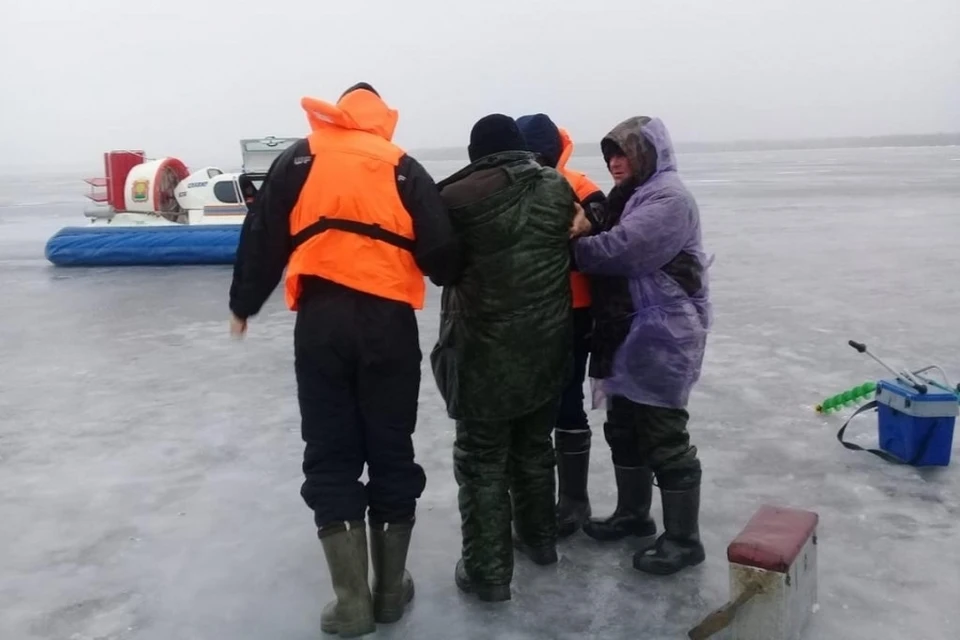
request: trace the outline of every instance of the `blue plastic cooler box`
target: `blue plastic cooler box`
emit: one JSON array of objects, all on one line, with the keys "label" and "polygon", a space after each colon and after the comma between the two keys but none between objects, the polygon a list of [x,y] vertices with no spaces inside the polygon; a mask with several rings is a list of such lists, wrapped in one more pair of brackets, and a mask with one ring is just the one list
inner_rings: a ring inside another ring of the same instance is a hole
[{"label": "blue plastic cooler box", "polygon": [[956,418],[960,410],[960,405],[955,395],[929,388],[925,395],[912,388],[894,380],[880,380],[876,392],[879,428],[879,440],[881,449],[915,466],[946,466],[950,463]]}]

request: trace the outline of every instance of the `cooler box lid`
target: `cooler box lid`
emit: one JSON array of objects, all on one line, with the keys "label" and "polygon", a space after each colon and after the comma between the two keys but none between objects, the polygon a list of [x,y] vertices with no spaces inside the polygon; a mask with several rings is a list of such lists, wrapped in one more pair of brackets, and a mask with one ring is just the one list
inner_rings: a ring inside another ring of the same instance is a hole
[{"label": "cooler box lid", "polygon": [[929,386],[926,394],[922,394],[912,387],[904,384],[897,380],[884,380],[878,382],[876,398],[878,403],[889,407],[910,416],[921,417],[956,417],[960,412],[960,405],[955,395]]}]

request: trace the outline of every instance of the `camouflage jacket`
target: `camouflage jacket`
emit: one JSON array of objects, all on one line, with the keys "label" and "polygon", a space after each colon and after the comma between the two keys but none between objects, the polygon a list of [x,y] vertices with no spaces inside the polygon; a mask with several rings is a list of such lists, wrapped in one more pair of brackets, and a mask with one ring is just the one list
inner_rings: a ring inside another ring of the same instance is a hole
[{"label": "camouflage jacket", "polygon": [[441,195],[450,212],[451,221],[463,247],[465,268],[459,282],[443,289],[439,339],[430,356],[435,378],[451,418],[462,420],[506,420],[530,413],[560,394],[572,371],[572,338],[569,231],[577,198],[566,180],[554,170],[539,166],[527,152],[507,152],[482,158],[440,183]]}]

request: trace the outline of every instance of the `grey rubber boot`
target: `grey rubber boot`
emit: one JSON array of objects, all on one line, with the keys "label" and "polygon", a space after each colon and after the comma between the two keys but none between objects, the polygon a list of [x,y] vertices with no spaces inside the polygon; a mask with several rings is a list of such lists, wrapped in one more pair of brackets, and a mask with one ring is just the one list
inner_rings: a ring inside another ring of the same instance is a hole
[{"label": "grey rubber boot", "polygon": [[705,560],[705,550],[700,540],[698,519],[700,498],[700,485],[689,488],[678,490],[661,489],[663,512],[664,533],[660,536],[653,547],[637,552],[633,559],[633,568],[646,573],[660,575],[671,575],[687,567],[698,565]]},{"label": "grey rubber boot", "polygon": [[370,525],[370,547],[374,578],[372,593],[375,619],[377,623],[389,624],[400,620],[406,606],[414,597],[414,585],[412,577],[406,567],[406,561],[414,522],[402,523]]},{"label": "grey rubber boot", "polygon": [[373,633],[376,627],[374,618],[373,603],[368,581],[368,559],[366,527],[364,522],[351,522],[326,526],[319,533],[330,573],[336,600],[325,607],[321,617],[321,628],[324,633],[337,634],[345,639]]},{"label": "grey rubber boot", "polygon": [[614,466],[618,497],[616,509],[608,518],[588,520],[583,526],[584,533],[596,540],[605,542],[619,540],[628,536],[651,537],[656,534],[656,525],[650,516],[653,488],[653,475],[650,469],[645,467],[628,467]]}]

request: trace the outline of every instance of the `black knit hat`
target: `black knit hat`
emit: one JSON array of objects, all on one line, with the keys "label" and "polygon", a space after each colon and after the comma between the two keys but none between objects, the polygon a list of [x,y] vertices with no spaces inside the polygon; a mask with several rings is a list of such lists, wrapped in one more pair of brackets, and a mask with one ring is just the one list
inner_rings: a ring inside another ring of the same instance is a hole
[{"label": "black knit hat", "polygon": [[514,119],[502,114],[492,114],[480,119],[474,126],[471,132],[468,150],[469,160],[473,162],[486,156],[506,151],[526,151],[527,147],[524,139]]},{"label": "black knit hat", "polygon": [[533,115],[523,116],[517,119],[517,124],[523,136],[530,151],[538,154],[547,166],[556,168],[563,151],[560,133],[558,127],[546,114],[539,113]]}]

